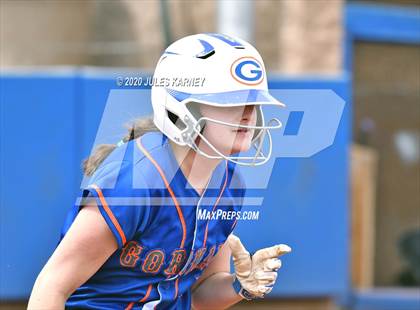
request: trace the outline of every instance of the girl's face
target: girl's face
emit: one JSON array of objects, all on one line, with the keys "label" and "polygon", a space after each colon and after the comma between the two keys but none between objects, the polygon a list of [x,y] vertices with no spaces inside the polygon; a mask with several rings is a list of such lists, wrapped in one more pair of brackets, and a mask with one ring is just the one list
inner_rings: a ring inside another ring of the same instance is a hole
[{"label": "girl's face", "polygon": [[[203,134],[210,143],[226,156],[241,152],[247,152],[251,146],[251,142],[255,129],[237,128],[208,121],[206,123]],[[235,107],[217,107],[201,104],[200,107],[201,116],[229,123],[242,125],[255,126],[257,121],[257,113],[255,105],[251,105]],[[216,155],[206,144],[203,140],[200,144],[200,148],[204,148],[211,154]]]}]

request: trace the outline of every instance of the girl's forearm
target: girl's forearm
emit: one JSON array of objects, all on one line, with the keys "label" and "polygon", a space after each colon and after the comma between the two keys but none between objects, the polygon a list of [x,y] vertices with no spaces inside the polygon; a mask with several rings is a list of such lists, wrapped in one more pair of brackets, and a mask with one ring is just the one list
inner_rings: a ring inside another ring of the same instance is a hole
[{"label": "girl's forearm", "polygon": [[232,284],[234,279],[234,275],[226,272],[219,272],[214,274],[206,279],[193,291],[192,298],[192,305],[195,310],[216,309],[224,309],[228,308],[233,305],[242,300],[242,297],[237,294],[233,288]]},{"label": "girl's forearm", "polygon": [[29,301],[27,310],[37,310],[41,309],[50,310],[56,310],[65,309],[65,303],[68,297],[66,294],[60,292],[50,283],[45,279],[38,277],[34,285]]}]

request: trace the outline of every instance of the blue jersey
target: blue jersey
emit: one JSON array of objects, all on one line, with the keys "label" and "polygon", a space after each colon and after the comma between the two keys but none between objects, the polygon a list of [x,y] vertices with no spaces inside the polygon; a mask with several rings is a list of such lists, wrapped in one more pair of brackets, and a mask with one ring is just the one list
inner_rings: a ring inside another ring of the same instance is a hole
[{"label": "blue jersey", "polygon": [[[82,197],[92,196],[96,199],[100,212],[117,240],[118,248],[97,272],[71,295],[66,304],[66,308],[115,309],[191,309],[191,288],[220,249],[236,224],[235,216],[215,217],[215,214],[234,214],[241,209],[244,193],[243,184],[234,164],[224,160],[216,167],[203,195],[199,195],[189,183],[179,166],[166,136],[158,132],[151,132],[116,148],[105,160],[90,179],[89,184],[83,191]],[[81,203],[76,203],[63,228],[62,237],[66,233],[80,208]]]}]

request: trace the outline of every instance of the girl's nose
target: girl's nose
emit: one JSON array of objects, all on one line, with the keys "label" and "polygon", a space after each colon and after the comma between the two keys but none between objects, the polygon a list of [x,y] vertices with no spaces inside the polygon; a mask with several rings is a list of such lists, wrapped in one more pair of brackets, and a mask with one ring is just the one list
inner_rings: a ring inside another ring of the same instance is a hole
[{"label": "girl's nose", "polygon": [[246,105],[243,111],[242,120],[246,120],[247,122],[250,118],[251,119],[253,111],[254,111],[255,107],[255,105]]}]

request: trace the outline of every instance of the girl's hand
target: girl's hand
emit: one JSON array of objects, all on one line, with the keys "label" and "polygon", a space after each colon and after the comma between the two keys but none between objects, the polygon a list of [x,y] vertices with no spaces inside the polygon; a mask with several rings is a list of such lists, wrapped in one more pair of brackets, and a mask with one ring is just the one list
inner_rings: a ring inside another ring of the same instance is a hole
[{"label": "girl's hand", "polygon": [[281,266],[281,261],[277,258],[284,254],[291,252],[291,248],[285,244],[281,244],[258,250],[252,257],[243,245],[238,237],[232,234],[228,237],[228,243],[231,250],[234,264],[236,277],[243,289],[246,290],[245,294],[240,290],[239,295],[247,295],[243,298],[251,299],[257,297],[263,297],[271,291],[277,277],[277,271]]}]

